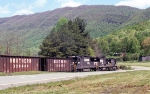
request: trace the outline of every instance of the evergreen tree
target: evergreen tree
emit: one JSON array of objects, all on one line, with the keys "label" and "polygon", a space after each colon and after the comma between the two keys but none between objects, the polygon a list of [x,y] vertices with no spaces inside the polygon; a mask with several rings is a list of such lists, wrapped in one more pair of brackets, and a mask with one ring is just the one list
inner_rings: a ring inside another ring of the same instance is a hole
[{"label": "evergreen tree", "polygon": [[64,57],[70,55],[88,55],[89,53],[89,46],[90,38],[88,32],[85,31],[86,23],[84,20],[85,19],[77,18],[72,21],[71,20],[67,21],[64,19],[60,19],[56,25],[52,30],[49,35],[45,38],[40,46],[41,52],[40,50],[39,55],[54,57]]}]

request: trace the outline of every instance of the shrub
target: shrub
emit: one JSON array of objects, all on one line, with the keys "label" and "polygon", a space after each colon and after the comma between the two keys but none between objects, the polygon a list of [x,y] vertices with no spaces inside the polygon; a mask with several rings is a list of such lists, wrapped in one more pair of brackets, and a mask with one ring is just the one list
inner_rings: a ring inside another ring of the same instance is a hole
[{"label": "shrub", "polygon": [[123,61],[127,61],[138,60],[139,58],[140,53],[139,55],[139,53],[135,53],[133,54],[129,53],[127,54],[123,57]]},{"label": "shrub", "polygon": [[131,66],[121,65],[117,68],[124,70],[131,70],[132,69]]}]

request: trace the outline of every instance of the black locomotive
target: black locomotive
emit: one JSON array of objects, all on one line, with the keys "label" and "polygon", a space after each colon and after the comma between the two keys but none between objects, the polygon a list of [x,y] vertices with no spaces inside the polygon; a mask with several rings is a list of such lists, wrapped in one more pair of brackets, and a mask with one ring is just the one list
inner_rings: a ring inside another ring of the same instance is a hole
[{"label": "black locomotive", "polygon": [[97,57],[81,56],[70,56],[67,58],[71,59],[72,66],[71,70],[72,68],[72,71],[81,71],[79,72],[86,71],[93,71],[102,70],[100,71],[107,70],[116,70],[117,68],[117,66],[116,59],[112,58],[108,58],[102,57],[101,58]]}]

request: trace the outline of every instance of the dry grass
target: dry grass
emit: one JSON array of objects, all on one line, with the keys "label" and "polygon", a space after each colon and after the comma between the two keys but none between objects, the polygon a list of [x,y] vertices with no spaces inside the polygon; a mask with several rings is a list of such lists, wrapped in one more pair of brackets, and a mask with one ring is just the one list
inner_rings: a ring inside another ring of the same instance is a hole
[{"label": "dry grass", "polygon": [[134,72],[119,73],[107,74],[103,75],[91,76],[84,78],[78,78],[71,80],[55,82],[51,82],[46,84],[39,84],[23,86],[0,91],[0,94],[150,94],[150,71],[132,71]]}]

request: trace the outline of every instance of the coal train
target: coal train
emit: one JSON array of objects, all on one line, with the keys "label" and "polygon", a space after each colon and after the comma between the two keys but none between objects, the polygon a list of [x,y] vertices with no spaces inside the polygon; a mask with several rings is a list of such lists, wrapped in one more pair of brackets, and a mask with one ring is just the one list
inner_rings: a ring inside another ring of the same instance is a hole
[{"label": "coal train", "polygon": [[117,68],[117,66],[116,59],[112,58],[99,57],[81,56],[69,56],[65,58],[46,57],[37,57],[19,56],[14,56],[0,55],[0,72],[11,73],[15,72],[32,71],[40,71],[57,72],[76,72],[81,71],[79,72],[86,71],[91,71],[108,70],[116,70]]}]

